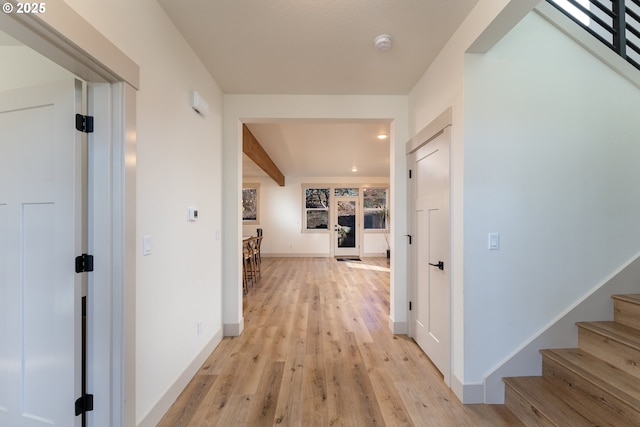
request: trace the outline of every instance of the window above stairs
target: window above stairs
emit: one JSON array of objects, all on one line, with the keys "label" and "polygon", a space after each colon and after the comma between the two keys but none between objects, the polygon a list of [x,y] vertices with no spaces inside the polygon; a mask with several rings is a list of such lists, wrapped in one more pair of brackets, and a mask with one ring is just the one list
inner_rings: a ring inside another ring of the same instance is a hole
[{"label": "window above stairs", "polygon": [[640,0],[546,0],[551,4],[576,23],[635,67],[640,71]]}]

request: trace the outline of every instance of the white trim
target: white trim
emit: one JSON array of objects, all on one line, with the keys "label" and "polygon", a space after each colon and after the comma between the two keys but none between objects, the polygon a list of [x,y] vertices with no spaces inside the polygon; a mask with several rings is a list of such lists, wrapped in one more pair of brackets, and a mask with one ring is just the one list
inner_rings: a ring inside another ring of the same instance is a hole
[{"label": "white trim", "polygon": [[408,330],[408,322],[402,321],[403,322],[398,321],[398,322],[394,321],[390,316],[389,318],[389,327],[390,329],[394,335],[401,334],[407,334]]},{"label": "white trim", "polygon": [[[0,14],[0,27],[10,35],[86,81],[95,82],[111,82],[124,81],[139,89],[139,66],[128,57],[62,0],[47,0],[45,14]],[[18,0],[5,0],[15,5]]]},{"label": "white trim", "polygon": [[484,402],[484,384],[480,383],[474,384],[463,384],[456,375],[452,374],[451,377],[451,383],[450,388],[463,404],[475,404]]},{"label": "white trim", "polygon": [[385,258],[386,260],[386,252],[380,252],[378,253],[365,253],[361,256],[364,258]]},{"label": "white trim", "polygon": [[223,334],[225,337],[230,336],[234,337],[236,336],[240,336],[242,332],[244,329],[244,318],[242,318],[240,323],[233,323],[223,324]]},{"label": "white trim", "polygon": [[187,367],[147,414],[143,416],[138,426],[141,427],[152,427],[157,425],[192,379],[193,379],[199,370],[222,340],[222,332],[220,329],[205,346],[191,363]]},{"label": "white trim", "polygon": [[135,425],[136,409],[135,405],[136,385],[136,336],[136,209],[136,146],[137,142],[136,123],[136,89],[125,83],[113,84],[114,98],[114,130],[114,151],[113,168],[120,167],[119,174],[114,172],[114,189],[113,196],[114,204],[111,212],[114,225],[113,232],[114,239],[112,246],[114,256],[120,257],[113,266],[122,274],[114,282],[114,292],[119,298],[114,306],[114,317],[116,321],[112,332],[115,340],[119,339],[123,347],[118,353],[122,358],[119,365],[122,389],[118,389],[114,386],[113,393],[121,397],[122,411],[126,427]]},{"label": "white trim", "polygon": [[409,155],[441,134],[446,127],[453,125],[453,108],[449,107],[427,125],[406,143],[406,154]]},{"label": "white trim", "polygon": [[[524,18],[537,4],[542,3],[540,0],[507,0],[509,1],[493,2],[496,6],[500,7],[500,10],[491,11],[493,18],[490,24],[486,26],[469,47],[466,53],[486,53],[490,50]],[[491,6],[487,6],[486,10]]]},{"label": "white trim", "polygon": [[[120,375],[111,375],[114,364],[114,348],[122,348],[117,343],[113,342],[111,332],[116,316],[113,315],[114,304],[112,284],[113,272],[113,254],[108,250],[112,233],[110,197],[94,197],[102,194],[107,195],[112,194],[111,163],[112,154],[111,133],[111,124],[106,126],[97,128],[94,133],[88,136],[89,166],[89,221],[88,252],[94,256],[94,274],[88,275],[88,289],[87,302],[88,312],[93,314],[87,318],[88,338],[87,358],[88,388],[94,395],[94,411],[88,413],[88,423],[95,427],[112,425],[115,414],[114,408],[117,404],[113,400],[110,381],[120,384]],[[111,118],[111,86],[107,84],[88,84],[88,114],[93,116]],[[108,375],[93,375],[96,373],[108,373]]]}]

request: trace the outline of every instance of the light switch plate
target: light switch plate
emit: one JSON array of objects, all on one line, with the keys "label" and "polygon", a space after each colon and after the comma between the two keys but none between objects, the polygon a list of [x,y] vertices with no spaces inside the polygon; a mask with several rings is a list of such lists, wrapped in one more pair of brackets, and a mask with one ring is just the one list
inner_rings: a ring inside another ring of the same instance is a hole
[{"label": "light switch plate", "polygon": [[500,248],[500,234],[498,233],[489,233],[488,236],[488,249],[491,250],[499,250]]},{"label": "light switch plate", "polygon": [[143,256],[146,256],[151,254],[151,236],[146,235],[144,236],[143,237],[142,250]]}]

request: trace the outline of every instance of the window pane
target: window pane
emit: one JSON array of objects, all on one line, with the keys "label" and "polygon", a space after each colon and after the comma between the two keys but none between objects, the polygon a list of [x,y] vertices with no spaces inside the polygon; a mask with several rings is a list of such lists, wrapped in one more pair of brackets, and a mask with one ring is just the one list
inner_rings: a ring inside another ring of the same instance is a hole
[{"label": "window pane", "polygon": [[364,229],[387,229],[388,209],[388,188],[366,188],[363,190],[364,218]]},{"label": "window pane", "polygon": [[329,208],[329,198],[330,192],[328,188],[309,188],[305,190],[306,204],[306,208]]},{"label": "window pane", "polygon": [[306,210],[306,222],[307,220],[306,229],[328,229],[328,222],[329,216],[327,210]]},{"label": "window pane", "polygon": [[334,192],[335,196],[358,196],[359,194],[359,188],[335,188]]},{"label": "window pane", "polygon": [[375,210],[371,209],[366,209],[364,212],[364,229],[386,229],[387,215],[384,213],[387,211],[379,209]]},{"label": "window pane", "polygon": [[242,211],[243,221],[257,221],[257,188],[243,188],[242,193]]},{"label": "window pane", "polygon": [[364,198],[364,208],[387,208],[387,198],[388,188],[365,188],[363,192]]}]

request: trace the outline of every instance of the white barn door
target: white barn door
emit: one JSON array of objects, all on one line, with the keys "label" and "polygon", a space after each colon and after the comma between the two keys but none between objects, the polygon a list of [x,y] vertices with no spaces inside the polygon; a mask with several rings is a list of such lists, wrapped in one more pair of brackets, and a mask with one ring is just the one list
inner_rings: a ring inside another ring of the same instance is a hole
[{"label": "white barn door", "polygon": [[82,181],[81,137],[74,127],[75,112],[79,112],[81,83],[72,79],[68,81],[0,93],[0,425],[29,427],[52,426],[70,427],[80,425],[81,418],[75,415],[75,401],[81,394],[81,275],[75,273],[74,258],[81,253],[82,231]]}]

